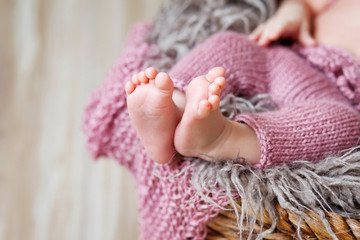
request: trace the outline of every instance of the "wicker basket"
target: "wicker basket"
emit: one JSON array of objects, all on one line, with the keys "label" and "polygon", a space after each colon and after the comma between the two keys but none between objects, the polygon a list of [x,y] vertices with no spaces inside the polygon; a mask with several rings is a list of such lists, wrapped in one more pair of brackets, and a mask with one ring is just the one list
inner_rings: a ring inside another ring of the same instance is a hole
[{"label": "wicker basket", "polygon": [[[234,211],[222,210],[219,215],[207,222],[208,234],[206,240],[222,240],[226,239],[237,240],[239,239],[239,229],[236,222],[236,216]],[[267,235],[264,239],[299,239],[297,232],[297,227],[299,224],[299,217],[296,215],[284,209],[277,203],[275,204],[279,219],[276,229],[273,233]],[[326,217],[330,224],[333,231],[339,239],[360,239],[360,220],[348,218],[344,218],[337,214],[331,212],[326,214]],[[319,216],[311,212],[307,212],[309,217],[304,219],[300,224],[300,234],[303,239],[334,239],[327,231]],[[268,214],[265,212],[262,217],[264,224],[263,230],[268,229],[271,225],[272,221]],[[244,227],[242,234],[244,240],[249,236],[249,230]],[[240,214],[241,212],[241,199],[237,199],[235,203]],[[256,225],[253,234],[254,238],[256,237],[256,233],[259,233],[260,229],[260,225]],[[257,216],[257,223],[260,223],[261,216]],[[233,209],[232,205],[228,205],[226,209]]]}]

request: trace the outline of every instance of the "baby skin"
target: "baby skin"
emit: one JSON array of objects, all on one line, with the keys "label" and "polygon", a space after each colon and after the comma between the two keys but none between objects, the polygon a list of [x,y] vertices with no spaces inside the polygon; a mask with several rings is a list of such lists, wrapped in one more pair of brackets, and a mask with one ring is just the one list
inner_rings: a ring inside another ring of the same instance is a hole
[{"label": "baby skin", "polygon": [[225,69],[221,67],[214,67],[204,76],[198,76],[189,83],[185,94],[174,88],[173,82],[168,74],[162,72],[158,73],[155,68],[149,68],[133,76],[132,80],[126,83],[125,88],[127,95],[127,104],[130,118],[142,143],[150,158],[154,161],[161,164],[168,163],[177,152],[184,156],[197,157],[210,161],[216,161],[224,159],[231,159],[242,158],[251,164],[257,164],[260,159],[260,146],[255,132],[245,124],[232,121],[223,116],[219,108],[220,94],[225,85]]}]

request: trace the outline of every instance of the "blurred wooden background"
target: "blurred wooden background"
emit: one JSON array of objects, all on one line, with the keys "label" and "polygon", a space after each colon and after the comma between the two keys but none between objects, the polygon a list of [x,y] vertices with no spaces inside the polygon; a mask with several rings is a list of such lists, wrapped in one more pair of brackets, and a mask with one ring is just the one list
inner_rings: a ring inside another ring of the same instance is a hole
[{"label": "blurred wooden background", "polygon": [[0,0],[0,240],[39,240],[118,239],[127,240],[137,239],[137,216],[135,192],[135,185],[129,173],[110,160],[92,161],[85,149],[84,138],[81,128],[83,109],[90,93],[104,80],[108,70],[119,55],[127,32],[133,22],[152,19],[160,5],[160,0],[26,0]]}]

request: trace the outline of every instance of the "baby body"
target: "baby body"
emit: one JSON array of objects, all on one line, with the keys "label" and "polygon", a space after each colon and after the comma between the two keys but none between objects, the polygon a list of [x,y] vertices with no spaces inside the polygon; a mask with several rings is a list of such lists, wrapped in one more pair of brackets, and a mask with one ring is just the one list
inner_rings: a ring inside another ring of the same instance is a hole
[{"label": "baby body", "polygon": [[358,41],[360,38],[360,1],[354,0],[348,0],[344,1],[336,0],[319,0],[315,1],[309,0],[288,0],[283,2],[279,9],[274,16],[255,30],[251,37],[253,40],[258,40],[259,44],[264,46],[281,37],[292,37],[298,40],[305,45],[313,45],[317,43],[333,46],[341,47],[348,50],[360,58],[360,48]]},{"label": "baby body", "polygon": [[350,51],[358,57],[360,57],[360,46],[359,42],[360,38],[360,1],[356,0],[339,0],[333,3],[334,4],[326,9],[326,1],[322,0],[323,2],[321,6],[314,5],[319,1],[307,1],[312,5],[313,11],[317,11],[320,13],[314,16],[314,36],[318,43],[341,47]]},{"label": "baby body", "polygon": [[[254,129],[242,122],[236,122],[223,117],[219,109],[220,95],[225,86],[225,68],[214,66],[206,75],[195,77],[188,85],[185,93],[176,89],[170,76],[166,73],[159,73],[153,68],[149,68],[133,76],[132,80],[126,83],[127,101],[130,117],[141,141],[151,159],[159,163],[168,163],[177,151],[184,156],[199,157],[211,161],[225,159],[235,159],[240,157],[255,165],[260,161],[262,153],[259,138]],[[360,29],[360,23],[357,19],[356,12],[360,12],[360,2],[355,0],[341,1],[334,2],[331,7],[327,7],[329,1],[314,1],[288,0],[283,2],[276,14],[265,23],[258,27],[250,37],[260,45],[266,46],[272,41],[284,37],[292,37],[298,39],[303,45],[314,45],[318,43],[330,44],[348,49],[356,55],[360,56],[359,44],[355,43],[356,35],[360,35],[355,29]],[[342,26],[335,27],[329,21],[336,22]],[[310,34],[312,24],[314,35]]]}]

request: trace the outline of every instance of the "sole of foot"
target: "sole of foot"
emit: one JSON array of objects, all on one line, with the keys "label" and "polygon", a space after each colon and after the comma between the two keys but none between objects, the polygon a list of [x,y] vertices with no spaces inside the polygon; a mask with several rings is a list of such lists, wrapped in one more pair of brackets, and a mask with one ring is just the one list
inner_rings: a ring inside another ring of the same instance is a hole
[{"label": "sole of foot", "polygon": [[125,86],[125,90],[127,94],[127,105],[130,117],[130,118],[143,145],[150,158],[154,161],[161,164],[169,162],[173,157],[175,153],[174,144],[174,136],[176,127],[181,118],[178,107],[175,104],[172,99],[174,89],[172,80],[167,73],[158,72],[153,68],[149,68],[133,76],[132,80],[127,82]]},{"label": "sole of foot", "polygon": [[192,80],[188,86],[186,92],[186,104],[183,116],[175,131],[175,147],[178,152],[185,156],[194,157],[200,157],[206,160],[212,161],[218,157],[217,150],[221,148],[222,140],[226,137],[229,119],[228,121],[221,113],[219,108],[220,98],[220,94],[225,85],[225,70],[219,66],[210,70],[206,76],[200,76]]}]

